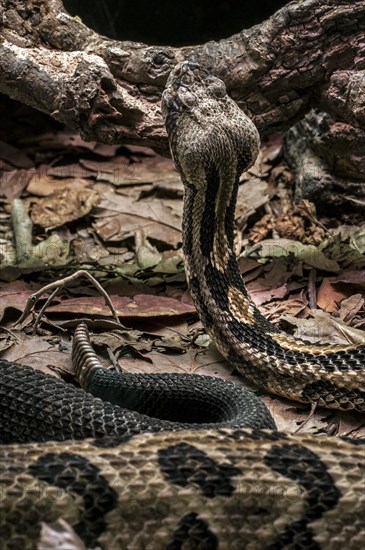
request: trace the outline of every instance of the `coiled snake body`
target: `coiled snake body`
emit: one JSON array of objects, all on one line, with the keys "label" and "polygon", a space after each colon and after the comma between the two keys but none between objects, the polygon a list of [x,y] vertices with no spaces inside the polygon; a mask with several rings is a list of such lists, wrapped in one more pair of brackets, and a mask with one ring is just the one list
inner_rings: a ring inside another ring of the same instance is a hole
[{"label": "coiled snake body", "polygon": [[[170,375],[115,375],[101,370],[88,342],[86,328],[81,325],[75,333],[74,352],[77,374],[84,391],[28,369],[0,360],[0,442],[8,444],[0,446],[0,547],[5,549],[36,548],[41,520],[50,524],[61,517],[68,522],[88,548],[135,550],[150,549],[320,549],[364,548],[365,460],[362,442],[330,438],[298,437],[276,432],[272,417],[256,397],[235,385],[201,377]],[[255,127],[226,94],[224,84],[194,63],[186,62],[173,69],[163,96],[162,107],[174,159],[185,186],[183,229],[186,269],[191,292],[203,323],[221,352],[248,378],[269,391],[305,402],[314,402],[333,408],[365,410],[365,346],[314,346],[293,339],[273,327],[260,315],[246,293],[233,251],[233,221],[239,175],[254,162],[260,143]]]}]

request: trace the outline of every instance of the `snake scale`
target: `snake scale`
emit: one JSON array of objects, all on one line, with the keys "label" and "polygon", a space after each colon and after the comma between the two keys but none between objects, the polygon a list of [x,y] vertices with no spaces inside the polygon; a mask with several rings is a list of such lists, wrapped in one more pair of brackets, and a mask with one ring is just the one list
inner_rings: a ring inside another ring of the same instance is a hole
[{"label": "snake scale", "polygon": [[[268,411],[255,395],[234,384],[202,376],[117,374],[102,369],[91,347],[86,327],[81,324],[75,331],[73,353],[76,374],[83,390],[30,369],[0,359],[0,547],[6,550],[37,549],[42,521],[52,525],[61,517],[69,523],[88,549],[122,550],[307,549],[363,549],[365,545],[365,441],[292,435],[278,432]],[[310,345],[282,333],[261,316],[249,298],[239,272],[233,249],[233,224],[238,182],[241,172],[254,162],[260,145],[256,128],[227,95],[223,82],[193,62],[185,62],[177,65],[170,75],[161,104],[174,161],[185,186],[183,226],[183,244],[190,290],[202,321],[220,351],[246,377],[268,391],[297,400],[345,410],[365,411],[365,346]]]}]

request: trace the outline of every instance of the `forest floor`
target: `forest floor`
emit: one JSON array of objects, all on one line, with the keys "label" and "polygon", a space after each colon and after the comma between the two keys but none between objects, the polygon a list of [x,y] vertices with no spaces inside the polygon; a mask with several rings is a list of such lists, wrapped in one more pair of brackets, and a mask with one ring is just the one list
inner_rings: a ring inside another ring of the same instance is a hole
[{"label": "forest floor", "polygon": [[[70,354],[72,333],[80,320],[86,320],[92,335],[92,342],[103,364],[117,363],[127,372],[181,372],[218,376],[250,387],[261,396],[273,415],[279,429],[293,432],[337,435],[358,438],[365,436],[365,416],[355,413],[341,413],[320,409],[313,411],[308,406],[267,395],[245,382],[219,354],[204,331],[187,290],[181,246],[181,226],[183,186],[171,160],[159,156],[150,149],[133,146],[111,146],[82,141],[79,137],[44,115],[7,99],[0,109],[3,127],[0,137],[0,160],[2,175],[0,182],[0,357],[32,366],[53,375],[70,378],[72,367]],[[365,223],[352,226],[350,213],[317,215],[315,205],[305,201],[294,205],[292,175],[284,159],[282,137],[272,136],[264,141],[257,163],[241,178],[236,215],[236,252],[250,295],[259,309],[270,321],[300,338],[314,342],[365,343]],[[48,283],[71,275],[80,269],[89,271],[108,293],[124,329],[117,324],[98,289],[86,278],[77,278],[63,288],[46,308],[34,332],[34,324],[50,293],[45,293],[18,325],[14,324],[24,311],[29,297]]]}]

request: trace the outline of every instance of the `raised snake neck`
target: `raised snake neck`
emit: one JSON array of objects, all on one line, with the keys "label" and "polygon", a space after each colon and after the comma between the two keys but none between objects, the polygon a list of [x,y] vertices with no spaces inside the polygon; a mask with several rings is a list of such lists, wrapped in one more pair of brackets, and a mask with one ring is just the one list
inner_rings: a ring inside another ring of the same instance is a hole
[{"label": "raised snake neck", "polygon": [[194,63],[186,62],[176,67],[170,75],[162,101],[162,109],[169,138],[172,155],[185,187],[183,226],[183,240],[187,275],[193,299],[205,328],[222,354],[247,378],[268,391],[302,402],[315,402],[328,408],[353,409],[365,412],[365,345],[312,344],[298,340],[276,328],[263,317],[250,299],[239,271],[233,245],[233,226],[238,184],[241,173],[253,164],[259,150],[259,135],[252,122],[226,93],[224,83]]}]

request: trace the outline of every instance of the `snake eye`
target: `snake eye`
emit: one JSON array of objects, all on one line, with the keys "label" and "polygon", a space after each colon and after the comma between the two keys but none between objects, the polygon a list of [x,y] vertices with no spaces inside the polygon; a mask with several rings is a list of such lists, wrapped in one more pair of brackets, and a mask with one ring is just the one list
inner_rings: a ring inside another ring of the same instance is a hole
[{"label": "snake eye", "polygon": [[207,77],[206,82],[208,85],[208,89],[215,97],[219,98],[223,98],[226,94],[226,89],[225,85],[223,81],[217,78],[211,76]]},{"label": "snake eye", "polygon": [[168,117],[175,116],[179,111],[179,107],[174,98],[167,90],[165,90],[162,95],[161,108],[161,114],[166,121]]},{"label": "snake eye", "polygon": [[175,101],[172,95],[166,90],[165,89],[162,95],[162,104],[168,109],[173,109],[177,110],[178,108],[178,106]]}]

